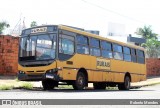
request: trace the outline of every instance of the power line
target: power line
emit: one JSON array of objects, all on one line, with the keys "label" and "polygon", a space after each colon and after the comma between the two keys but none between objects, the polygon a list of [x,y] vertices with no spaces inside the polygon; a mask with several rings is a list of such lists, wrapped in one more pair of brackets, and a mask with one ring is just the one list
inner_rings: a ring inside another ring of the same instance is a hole
[{"label": "power line", "polygon": [[131,20],[142,23],[146,24],[144,23],[146,22],[141,21],[136,19],[122,14],[112,10],[105,8],[93,3],[89,2],[85,0],[80,0],[88,4],[92,5],[96,7],[104,10],[117,15],[128,19]]}]

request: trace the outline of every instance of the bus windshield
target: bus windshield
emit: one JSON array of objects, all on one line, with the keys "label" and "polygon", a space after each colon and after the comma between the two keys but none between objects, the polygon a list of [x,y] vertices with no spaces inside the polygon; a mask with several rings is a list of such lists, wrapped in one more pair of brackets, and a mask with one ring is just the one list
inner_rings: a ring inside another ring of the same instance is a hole
[{"label": "bus windshield", "polygon": [[56,48],[56,34],[44,34],[42,35],[32,35],[24,37],[21,38],[20,45],[20,52],[19,57],[20,55],[20,61],[31,60],[48,60],[53,59],[55,58],[56,50],[55,52]]}]

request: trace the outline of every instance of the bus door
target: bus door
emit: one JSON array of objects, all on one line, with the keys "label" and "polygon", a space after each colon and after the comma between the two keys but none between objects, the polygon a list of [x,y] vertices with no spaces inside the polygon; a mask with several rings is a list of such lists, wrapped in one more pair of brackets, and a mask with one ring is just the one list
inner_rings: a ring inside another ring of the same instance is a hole
[{"label": "bus door", "polygon": [[62,69],[63,75],[63,79],[68,80],[74,80],[76,78],[75,75],[76,73],[72,71],[75,71],[74,66],[75,68],[76,63],[75,65],[73,57],[75,53],[75,36],[72,34],[66,31],[64,31],[60,33],[59,36],[59,50],[58,57],[59,61],[58,63],[58,67],[61,67]]}]

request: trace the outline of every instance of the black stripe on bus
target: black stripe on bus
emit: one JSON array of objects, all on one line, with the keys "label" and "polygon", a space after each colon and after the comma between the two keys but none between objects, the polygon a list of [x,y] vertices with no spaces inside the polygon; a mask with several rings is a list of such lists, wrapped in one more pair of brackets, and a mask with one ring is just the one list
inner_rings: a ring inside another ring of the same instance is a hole
[{"label": "black stripe on bus", "polygon": [[[87,69],[85,70],[96,71],[107,72],[116,73],[120,73],[125,74],[125,72],[121,72],[108,70],[100,69]],[[80,68],[67,67],[62,67],[65,69],[74,69],[79,70]],[[133,73],[129,73],[132,74],[140,75],[144,75],[146,74]]]}]

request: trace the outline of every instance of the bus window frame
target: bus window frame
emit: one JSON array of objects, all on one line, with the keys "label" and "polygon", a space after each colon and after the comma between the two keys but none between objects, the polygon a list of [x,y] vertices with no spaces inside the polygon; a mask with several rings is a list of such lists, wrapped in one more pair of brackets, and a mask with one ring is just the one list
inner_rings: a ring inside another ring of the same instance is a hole
[{"label": "bus window frame", "polygon": [[[112,43],[113,58],[116,60],[119,60],[124,61],[123,52],[123,46],[116,43]],[[122,52],[118,52],[114,50],[114,45],[121,46]],[[122,54],[122,58],[120,59],[115,58],[114,53],[118,53]]]},{"label": "bus window frame", "polygon": [[[100,40],[100,45],[101,53],[101,57],[106,58],[113,59],[113,52],[112,43],[104,40]],[[102,42],[105,42],[110,44],[110,49],[106,49],[102,47]],[[104,57],[102,51],[111,52],[112,54],[112,56],[110,57]]]},{"label": "bus window frame", "polygon": [[[135,48],[131,48],[131,58],[131,62],[135,63],[139,63],[137,61],[137,57],[136,50]],[[135,62],[132,58],[135,57],[136,58]],[[134,54],[133,52],[134,49]]]},{"label": "bus window frame", "polygon": [[[123,46],[122,50],[123,48],[123,60],[127,62],[132,62],[131,49],[130,47],[124,46]],[[130,56],[130,60],[126,60],[125,57],[126,56]],[[128,48],[129,49],[129,53],[125,52],[125,48]]]},{"label": "bus window frame", "polygon": [[[76,41],[75,48],[76,46],[75,50],[76,48],[76,53],[80,54],[89,55],[90,53],[89,41],[89,37],[81,34],[77,34],[76,36],[75,43]],[[88,54],[86,53],[81,53],[77,51],[77,46],[79,46],[84,47],[82,46],[87,47],[88,47]],[[83,44],[78,42],[77,39],[77,37],[85,37],[87,40],[87,44]]]},{"label": "bus window frame", "polygon": [[[90,50],[89,51],[91,56],[101,57],[102,53],[101,55],[101,48],[100,41],[102,40],[92,37],[88,37],[89,39],[89,48]],[[94,39],[99,41],[98,45],[99,44],[98,46],[100,47],[92,46],[91,43],[91,39]],[[91,53],[91,49],[93,48],[94,49],[99,49],[100,55],[98,56],[94,54]]]},{"label": "bus window frame", "polygon": [[[137,59],[137,63],[141,64],[145,64],[146,60],[145,62],[145,55],[143,50],[136,49]],[[139,56],[139,52],[142,52],[143,56]],[[144,60],[142,61],[144,62],[139,62],[139,58]]]},{"label": "bus window frame", "polygon": [[[70,35],[60,33],[59,35],[58,48],[58,52],[59,54],[70,55],[74,55],[76,53],[75,46],[76,48],[75,41],[75,37]],[[62,47],[62,43],[61,45],[59,44],[63,42],[62,41],[62,39],[66,39],[72,41],[73,43],[73,48],[74,46],[73,50],[73,54],[65,54],[63,50],[63,52],[60,52],[60,48],[59,47],[63,48]],[[61,39],[61,42],[60,41]]]}]

